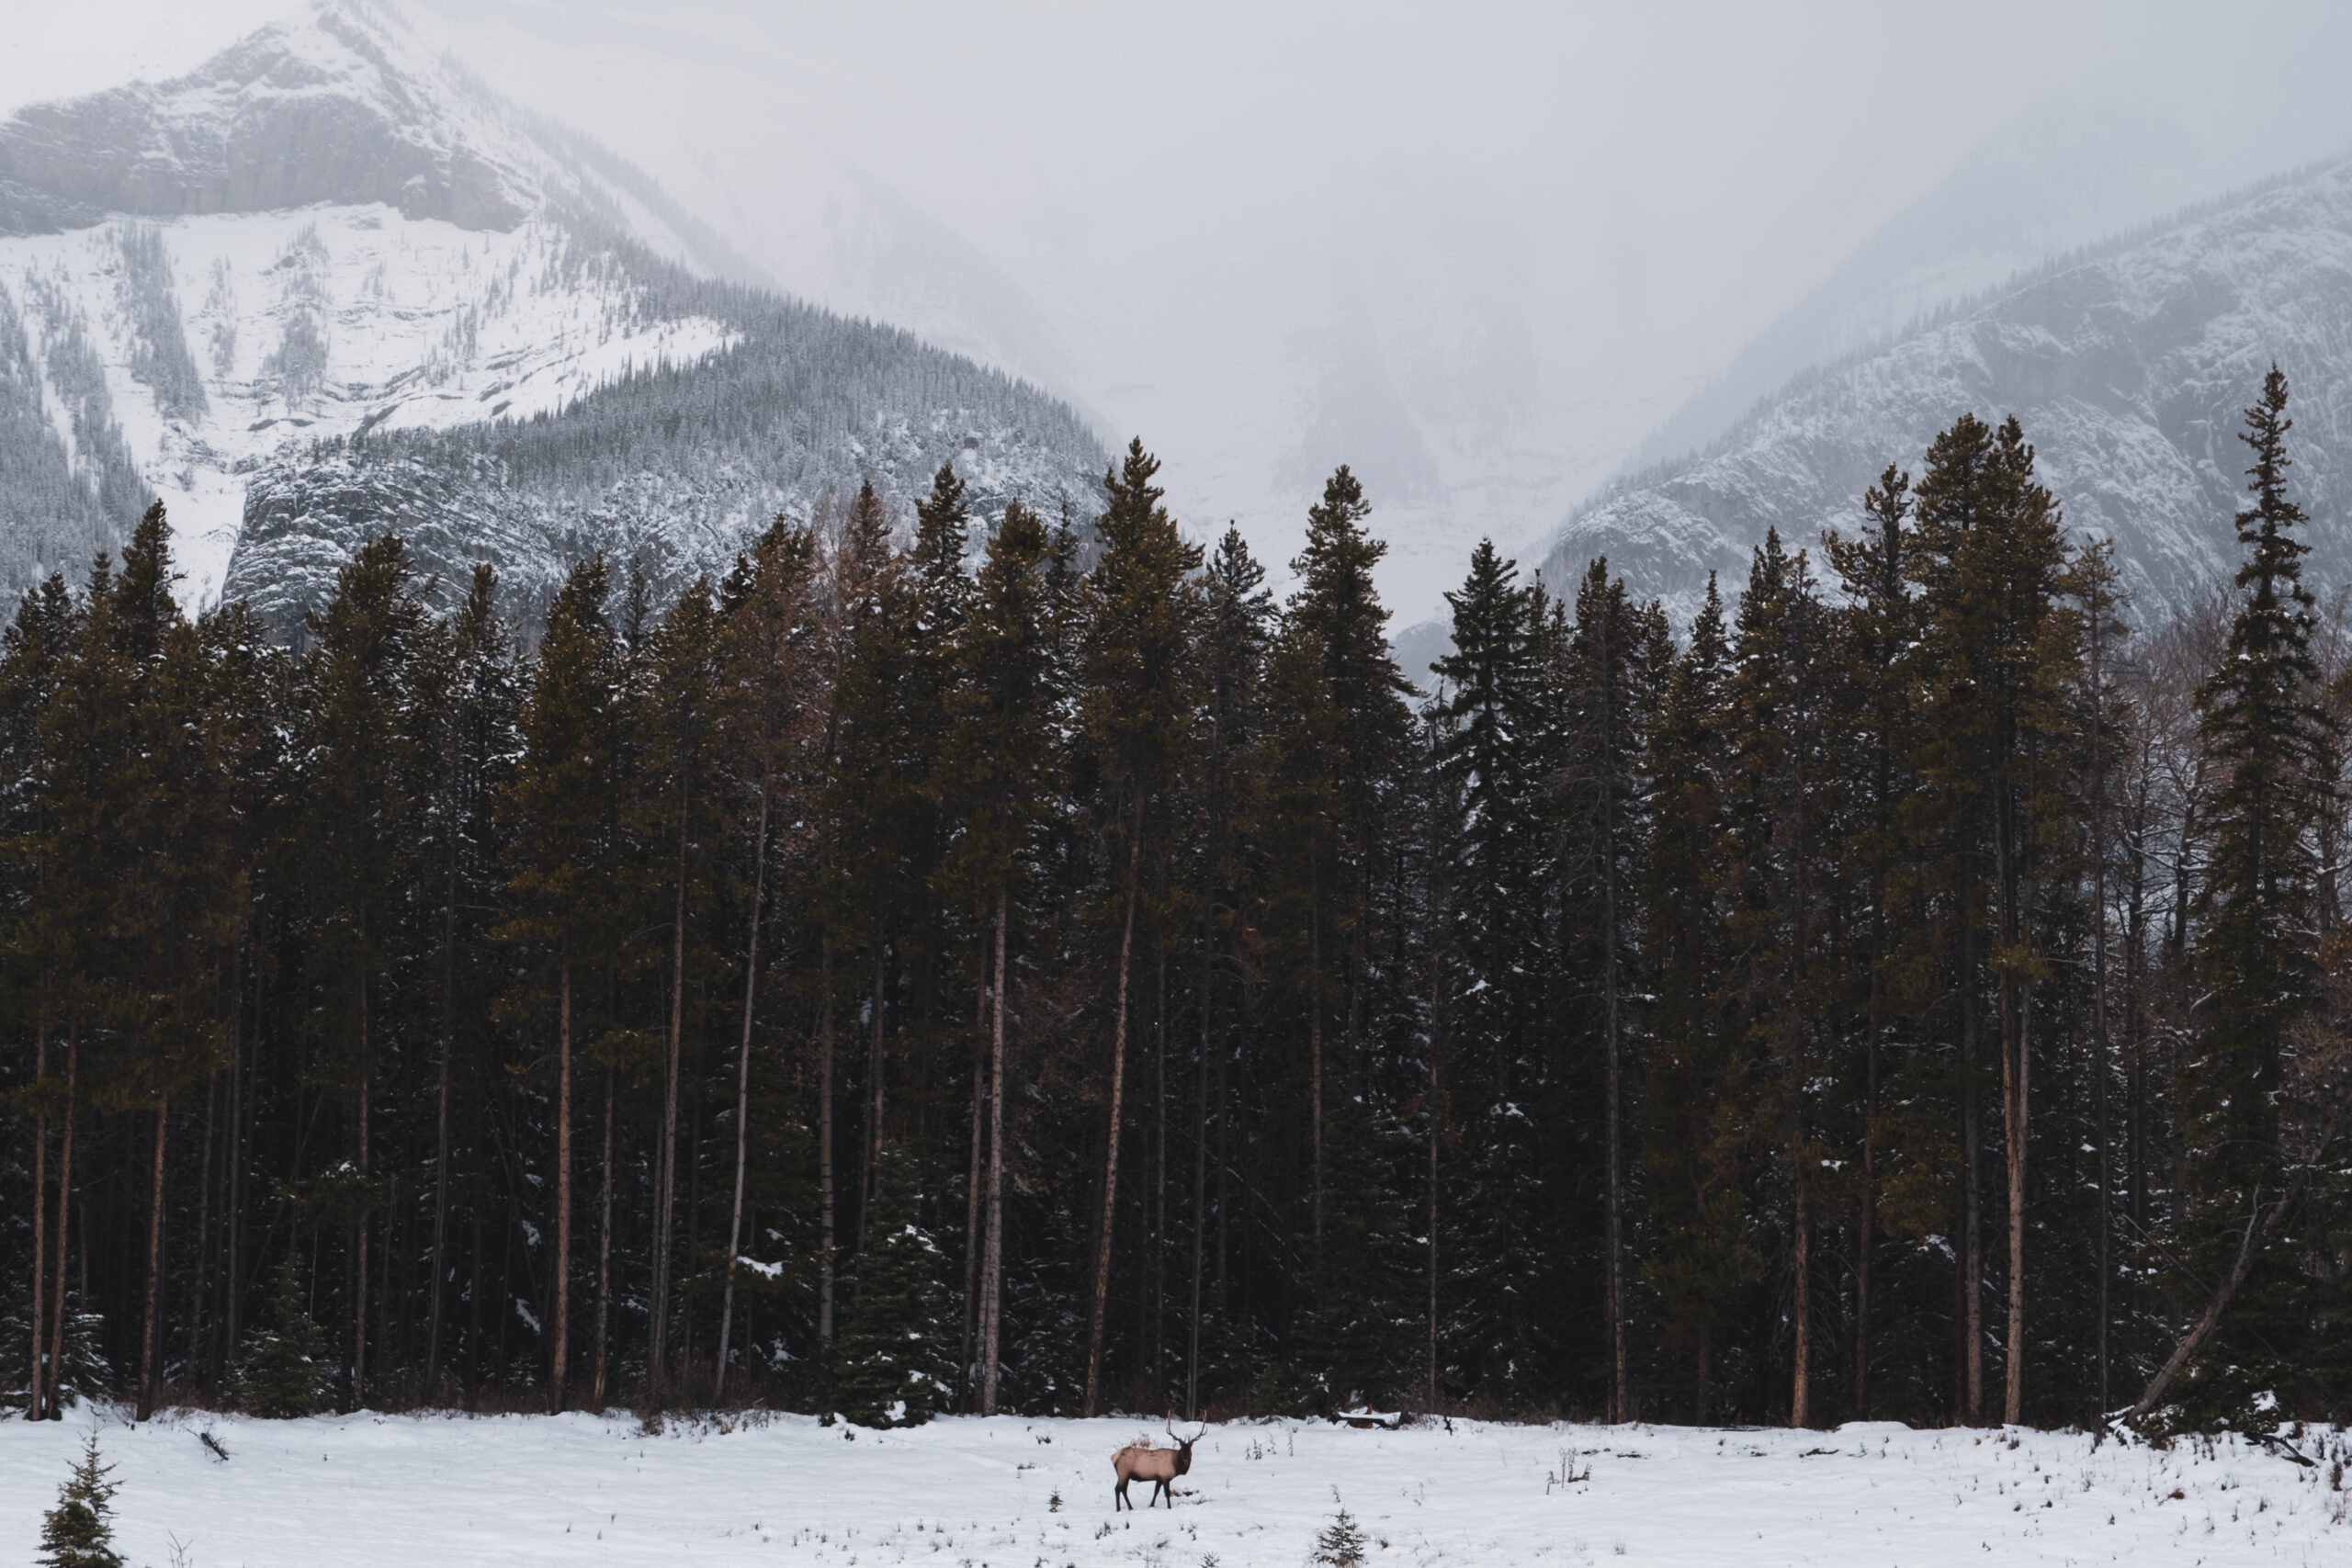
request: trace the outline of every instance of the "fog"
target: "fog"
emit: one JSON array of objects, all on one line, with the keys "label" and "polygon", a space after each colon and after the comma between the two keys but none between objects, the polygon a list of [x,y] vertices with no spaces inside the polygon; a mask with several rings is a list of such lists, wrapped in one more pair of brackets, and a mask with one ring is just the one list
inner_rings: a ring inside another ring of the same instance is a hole
[{"label": "fog", "polygon": [[[1528,558],[1571,504],[1623,466],[1704,440],[1781,377],[2060,249],[2352,144],[2352,107],[2339,86],[2352,9],[2324,5],[821,5],[718,0],[412,0],[414,20],[500,91],[590,132],[647,168],[782,289],[897,323],[1035,380],[1079,406],[1110,444],[1137,434],[1162,457],[1171,504],[1204,534],[1235,517],[1270,558],[1286,559],[1323,474],[1346,460],[1363,477],[1395,550],[1383,583],[1404,621],[1432,614],[1479,533]],[[0,108],[176,70],[287,6],[87,0],[17,21],[0,46]]]}]

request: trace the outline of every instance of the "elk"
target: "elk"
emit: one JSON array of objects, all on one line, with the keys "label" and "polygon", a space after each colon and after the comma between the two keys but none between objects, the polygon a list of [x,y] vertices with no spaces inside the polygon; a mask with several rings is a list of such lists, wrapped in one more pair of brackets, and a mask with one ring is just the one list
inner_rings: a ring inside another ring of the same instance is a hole
[{"label": "elk", "polygon": [[1153,1483],[1154,1490],[1147,1507],[1165,1495],[1172,1511],[1172,1481],[1189,1472],[1193,1448],[1205,1431],[1205,1424],[1191,1439],[1176,1436],[1170,1423],[1167,1433],[1179,1446],[1172,1450],[1156,1448],[1148,1438],[1120,1450],[1112,1457],[1117,1478],[1114,1497],[1114,1512],[1122,1502],[1132,1511],[1132,1498],[1127,1495],[1130,1482],[1140,1479]]}]

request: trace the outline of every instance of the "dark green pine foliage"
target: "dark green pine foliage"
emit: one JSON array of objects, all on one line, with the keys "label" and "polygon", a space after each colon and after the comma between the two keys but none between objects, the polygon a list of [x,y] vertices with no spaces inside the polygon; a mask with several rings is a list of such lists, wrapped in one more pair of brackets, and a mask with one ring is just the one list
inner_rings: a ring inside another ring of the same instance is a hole
[{"label": "dark green pine foliage", "polygon": [[1642,872],[1643,947],[1651,988],[1642,1110],[1642,1162],[1646,1186],[1647,1235],[1640,1276],[1659,1334],[1663,1378],[1686,1389],[1693,1421],[1710,1420],[1717,1352],[1740,1291],[1757,1276],[1760,1265],[1747,1209],[1743,1077],[1747,1054],[1728,1010],[1726,923],[1731,715],[1726,706],[1730,653],[1720,595],[1712,574],[1705,602],[1668,682],[1657,720],[1649,733],[1646,770],[1653,819]]},{"label": "dark green pine foliage", "polygon": [[2319,626],[2312,595],[2301,581],[2304,512],[2288,493],[2288,382],[2274,365],[2240,434],[2254,457],[2247,473],[2251,502],[2234,519],[2245,557],[2234,580],[2239,600],[2221,660],[2198,693],[2198,738],[2215,781],[2205,807],[2211,844],[2197,899],[2191,959],[2202,993],[2191,1016],[2193,1044],[2176,1071],[2182,1138],[2181,1201],[2169,1252],[2178,1259],[2171,1286],[2192,1314],[2216,1283],[2230,1276],[2242,1240],[2254,1225],[2262,1266],[2248,1276],[2242,1298],[2169,1394],[2190,1421],[2265,1422],[2254,1397],[2292,1372],[2280,1359],[2301,1337],[2295,1278],[2273,1238],[2290,1218],[2280,1208],[2297,1158],[2281,1135],[2296,1023],[2313,1009],[2323,913],[2320,826],[2337,805],[2335,721],[2325,703],[2313,641]]},{"label": "dark green pine foliage", "polygon": [[309,780],[297,844],[308,860],[300,879],[315,898],[305,923],[313,1074],[340,1100],[339,1161],[330,1176],[309,1188],[308,1219],[346,1230],[350,1254],[353,1402],[364,1401],[368,1382],[360,1330],[368,1319],[369,1252],[378,1213],[374,1149],[392,1003],[386,987],[411,932],[401,928],[414,888],[419,709],[413,687],[429,620],[413,589],[406,547],[396,535],[369,539],[339,572],[333,598],[307,619],[313,647],[301,664],[303,725],[298,763]]},{"label": "dark green pine foliage", "polygon": [[503,802],[510,916],[497,933],[526,961],[528,980],[510,993],[511,1020],[542,1046],[536,1057],[553,1103],[548,1145],[537,1150],[549,1212],[542,1220],[551,1243],[545,1307],[551,1393],[560,1404],[570,1371],[573,1270],[581,1252],[574,1191],[584,1152],[577,1083],[588,1034],[584,1010],[602,987],[594,985],[618,945],[626,908],[613,896],[623,876],[615,836],[622,802],[616,797],[615,737],[620,716],[627,652],[608,615],[609,573],[600,555],[577,564],[550,607],[533,688],[519,717],[523,752]]},{"label": "dark green pine foliage", "polygon": [[1250,1136],[1263,1108],[1249,1090],[1259,1058],[1250,1049],[1253,997],[1247,967],[1256,955],[1258,899],[1263,896],[1266,728],[1265,665],[1276,615],[1263,570],[1237,526],[1229,525],[1206,563],[1204,624],[1201,646],[1201,729],[1189,790],[1195,806],[1197,864],[1187,878],[1197,889],[1196,1014],[1190,1021],[1192,1151],[1176,1150],[1191,1165],[1193,1224],[1180,1239],[1193,1250],[1185,1261],[1188,1299],[1197,1281],[1199,1313],[1187,1325],[1187,1409],[1245,1396],[1261,1371],[1252,1351],[1252,1325],[1228,1267],[1232,1188],[1230,1166],[1238,1139]]},{"label": "dark green pine foliage", "polygon": [[1551,1375],[1575,1400],[1597,1402],[1616,1419],[1628,1418],[1633,1396],[1630,1333],[1632,1089],[1639,1080],[1634,1048],[1639,911],[1635,901],[1646,823],[1644,769],[1646,730],[1670,663],[1671,641],[1661,608],[1636,601],[1597,558],[1577,586],[1570,621],[1555,613],[1546,630],[1557,761],[1555,765],[1555,1047],[1546,1114],[1555,1128],[1545,1181],[1558,1196],[1545,1247],[1554,1269]]},{"label": "dark green pine foliage", "polygon": [[483,1198],[481,1153],[492,1134],[498,1081],[504,1076],[493,1009],[506,976],[493,936],[503,888],[501,874],[504,834],[495,808],[520,748],[517,728],[525,682],[514,635],[498,604],[496,574],[484,564],[477,568],[457,613],[426,637],[415,673],[419,915],[416,951],[423,971],[409,987],[410,1014],[415,1037],[430,1043],[419,1068],[429,1077],[431,1103],[424,1111],[429,1210],[422,1218],[430,1286],[423,1303],[424,1387],[438,1390],[464,1305],[451,1280]]},{"label": "dark green pine foliage", "polygon": [[1450,594],[1453,651],[1431,667],[1442,683],[1435,707],[1441,724],[1435,760],[1460,814],[1444,942],[1447,959],[1446,1085],[1456,1156],[1443,1207],[1455,1220],[1442,1352],[1456,1391],[1518,1405],[1548,1392],[1536,1378],[1537,1363],[1521,1348],[1534,1342],[1546,1291],[1541,1240],[1548,1227],[1541,1148],[1547,1073],[1544,884],[1550,836],[1543,801],[1549,759],[1541,639],[1546,601],[1539,589],[1520,585],[1515,567],[1482,540],[1462,589]]},{"label": "dark green pine foliage", "polygon": [[955,1391],[956,1332],[944,1280],[944,1256],[922,1223],[916,1159],[904,1147],[891,1143],[876,1157],[868,1235],[851,1276],[852,1303],[837,1346],[836,1408],[844,1418],[862,1426],[882,1427],[921,1425],[947,1407]]},{"label": "dark green pine foliage", "polygon": [[1104,480],[1106,506],[1095,525],[1102,547],[1086,587],[1087,618],[1079,650],[1082,675],[1077,786],[1090,796],[1091,819],[1102,851],[1094,919],[1108,1051],[1102,1166],[1097,1184],[1095,1246],[1088,1299],[1086,1414],[1099,1409],[1104,1383],[1103,1347],[1114,1258],[1118,1252],[1120,1170],[1126,1127],[1141,1099],[1127,1084],[1140,1031],[1139,958],[1159,938],[1159,912],[1146,887],[1172,848],[1177,786],[1193,741],[1197,702],[1200,547],[1184,541],[1154,481],[1160,464],[1136,440]]},{"label": "dark green pine foliage", "polygon": [[1407,700],[1412,692],[1392,660],[1374,571],[1387,548],[1363,526],[1371,509],[1354,475],[1342,466],[1313,509],[1273,660],[1273,701],[1282,737],[1276,825],[1283,848],[1284,908],[1308,930],[1284,942],[1291,964],[1306,961],[1293,994],[1308,1010],[1310,1094],[1307,1243],[1310,1291],[1299,1333],[1317,1385],[1306,1396],[1313,1403],[1394,1399],[1413,1377],[1420,1311],[1404,1296],[1419,1258],[1400,1174],[1414,1156],[1397,1109],[1427,1081],[1418,966],[1404,962],[1396,943],[1413,923],[1400,895],[1409,852],[1406,794],[1415,730]]},{"label": "dark green pine foliage", "polygon": [[268,1325],[253,1336],[243,1350],[238,1386],[239,1406],[249,1414],[268,1418],[294,1418],[316,1414],[326,1406],[336,1373],[325,1334],[309,1314],[291,1250],[270,1273],[267,1302]]},{"label": "dark green pine foliage", "polygon": [[1733,662],[1726,686],[1724,908],[1725,1023],[1739,1039],[1733,1132],[1744,1158],[1771,1174],[1767,1186],[1787,1251],[1773,1260],[1775,1277],[1789,1281],[1781,1305],[1790,1325],[1791,1424],[1813,1424],[1812,1389],[1819,1332],[1815,1291],[1820,1239],[1839,1196],[1828,1184],[1841,1151],[1826,1141],[1826,1088],[1832,1080],[1837,1006],[1842,990],[1836,943],[1838,862],[1831,852],[1841,820],[1837,755],[1830,728],[1833,624],[1816,592],[1804,554],[1787,555],[1775,530],[1767,532],[1740,603]]},{"label": "dark green pine foliage", "polygon": [[60,1492],[59,1502],[43,1515],[40,1551],[36,1562],[42,1568],[123,1568],[125,1559],[114,1549],[111,1503],[119,1484],[107,1480],[114,1467],[102,1463],[95,1428],[87,1435],[84,1454]]},{"label": "dark green pine foliage", "polygon": [[[2033,1082],[2047,1064],[2049,986],[2059,939],[2056,893],[2071,875],[2067,840],[2053,829],[2066,820],[2066,675],[2079,663],[2080,621],[2072,605],[2074,557],[2051,493],[2034,479],[2034,454],[2014,417],[1996,428],[1965,414],[1935,441],[1917,490],[1917,527],[1905,567],[1917,590],[1917,635],[1910,664],[1919,714],[1910,763],[1921,782],[1904,807],[1935,918],[1914,929],[1943,973],[1927,983],[1948,998],[1961,1127],[1958,1231],[1963,1282],[1962,1406],[1971,1420],[1984,1415],[1985,1312],[1998,1314],[2000,1342],[2019,1351],[2001,1363],[2003,1418],[2021,1421],[2027,1353],[2036,1342],[2026,1298]],[[1990,1198],[1999,1239],[1988,1249],[1984,1205]],[[1996,1140],[1984,1122],[1988,1096],[1998,1113]],[[1996,1173],[1984,1168],[1990,1153],[2001,1158]]]},{"label": "dark green pine foliage", "polygon": [[[1886,1158],[1889,1103],[1884,1091],[1904,1013],[1890,974],[1896,948],[1892,901],[1902,847],[1897,809],[1913,782],[1899,760],[1914,749],[1905,655],[1913,637],[1912,606],[1904,561],[1911,504],[1909,475],[1890,464],[1862,499],[1870,526],[1851,541],[1830,534],[1824,542],[1847,599],[1841,631],[1847,666],[1837,687],[1843,704],[1834,721],[1846,733],[1851,807],[1839,852],[1852,879],[1859,929],[1855,934],[1858,993],[1846,998],[1860,1022],[1853,1087],[1860,1145],[1854,1172],[1854,1363],[1851,1409],[1861,1419],[1872,1413],[1873,1332],[1888,1318],[1886,1280],[1879,1255],[1888,1230],[1882,1212],[1906,1218],[1887,1204]],[[1939,1232],[1931,1215],[1914,1214],[1897,1228],[1905,1240],[1917,1243]]]}]

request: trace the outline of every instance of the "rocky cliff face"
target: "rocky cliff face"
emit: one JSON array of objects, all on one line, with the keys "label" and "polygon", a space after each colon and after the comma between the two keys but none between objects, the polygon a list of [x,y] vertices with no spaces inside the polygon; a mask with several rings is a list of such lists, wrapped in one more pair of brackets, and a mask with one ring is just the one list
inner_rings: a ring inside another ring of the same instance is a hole
[{"label": "rocky cliff face", "polygon": [[2326,584],[2352,580],[2352,162],[2305,171],[2053,265],[1915,329],[1888,345],[1799,376],[1702,454],[1663,465],[1616,486],[1567,519],[1544,563],[1546,580],[1563,584],[1597,555],[1683,615],[1696,607],[1710,570],[1744,582],[1749,551],[1773,527],[1794,547],[1815,547],[1824,528],[1858,528],[1861,492],[1889,462],[1915,470],[1931,437],[1963,411],[1994,419],[2015,412],[2038,449],[2040,468],[2078,535],[2112,537],[2143,621],[2160,615],[2227,571],[2236,558],[2231,518],[2243,487],[2239,417],[2274,359],[2289,375],[2295,395],[2295,489],[2312,516],[2312,577]]},{"label": "rocky cliff face", "polygon": [[315,603],[360,539],[390,527],[411,532],[425,567],[457,584],[483,558],[534,592],[587,551],[605,547],[643,563],[661,587],[725,564],[777,513],[802,516],[866,477],[905,500],[945,460],[973,468],[985,502],[1086,502],[1103,458],[1084,426],[1057,400],[886,328],[839,319],[734,281],[749,270],[639,175],[591,143],[513,109],[415,44],[399,22],[354,0],[320,0],[307,19],[254,33],[187,77],[28,109],[0,125],[0,592],[14,593],[52,570],[77,575],[156,496],[172,510],[191,597],[249,596],[287,626]]}]

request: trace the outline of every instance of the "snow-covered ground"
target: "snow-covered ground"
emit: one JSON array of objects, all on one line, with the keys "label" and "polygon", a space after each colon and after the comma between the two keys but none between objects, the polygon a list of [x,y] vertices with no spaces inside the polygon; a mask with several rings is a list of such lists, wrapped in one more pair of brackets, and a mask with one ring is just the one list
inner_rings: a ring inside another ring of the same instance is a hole
[{"label": "snow-covered ground", "polygon": [[[375,1568],[415,1564],[931,1563],[942,1568],[1124,1564],[1238,1568],[1307,1563],[1317,1534],[1343,1506],[1365,1531],[1369,1564],[1837,1564],[1936,1568],[1969,1563],[2319,1564],[2352,1562],[2352,1522],[2326,1466],[2306,1471],[2258,1449],[2182,1445],[2166,1453],[2068,1434],[1929,1431],[1877,1424],[1820,1432],[1481,1424],[1384,1432],[1285,1420],[1210,1427],[1172,1510],[1113,1514],[1109,1453],[1144,1429],[1134,1420],[945,1419],[902,1434],[821,1427],[805,1416],[672,1425],[656,1437],[628,1418],[351,1416],[281,1423],[176,1415],[134,1428],[99,1414],[101,1451],[116,1467],[119,1543],[131,1563],[164,1568],[179,1543],[191,1568]],[[29,1562],[40,1523],[93,1419],[86,1410],[62,1424],[0,1421],[0,1562]],[[2344,1434],[2312,1434],[2304,1446],[2340,1453]],[[200,1438],[209,1430],[231,1457],[214,1458]]]}]

